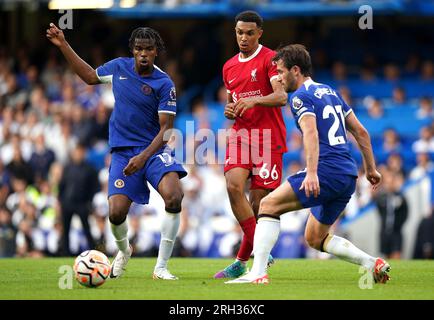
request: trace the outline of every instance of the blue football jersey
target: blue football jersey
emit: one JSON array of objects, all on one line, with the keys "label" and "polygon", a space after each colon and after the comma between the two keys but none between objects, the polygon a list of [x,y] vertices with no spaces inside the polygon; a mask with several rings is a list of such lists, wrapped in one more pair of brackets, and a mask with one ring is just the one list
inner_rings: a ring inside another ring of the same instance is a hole
[{"label": "blue football jersey", "polygon": [[97,76],[102,83],[111,83],[115,101],[114,109],[111,115],[109,123],[109,147],[124,147],[147,146],[151,143],[160,130],[159,119],[159,113],[176,114],[176,93],[174,84],[168,75],[155,65],[152,74],[148,76],[141,76],[135,72],[134,65],[134,58],[126,58],[122,57],[110,61],[101,66],[96,69]]},{"label": "blue football jersey", "polygon": [[299,122],[302,117],[306,115],[311,115],[315,116],[319,139],[319,164],[330,173],[352,175],[357,177],[357,166],[349,151],[349,147],[345,125],[345,117],[350,114],[352,110],[337,92],[328,85],[317,83],[309,79],[297,90],[290,96],[290,106],[298,128],[300,129]]}]

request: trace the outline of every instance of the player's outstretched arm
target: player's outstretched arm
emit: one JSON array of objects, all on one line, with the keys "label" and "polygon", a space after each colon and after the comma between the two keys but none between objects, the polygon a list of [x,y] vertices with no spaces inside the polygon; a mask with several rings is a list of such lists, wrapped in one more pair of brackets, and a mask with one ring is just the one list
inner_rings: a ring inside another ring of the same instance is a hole
[{"label": "player's outstretched arm", "polygon": [[241,117],[245,111],[257,105],[261,106],[272,107],[278,107],[285,106],[287,102],[288,96],[280,82],[274,79],[271,83],[274,92],[266,96],[250,98],[243,98],[238,100],[234,105],[235,113]]},{"label": "player's outstretched arm", "polygon": [[100,83],[95,70],[88,64],[78,56],[70,46],[66,40],[62,30],[52,23],[50,23],[49,29],[47,31],[46,36],[52,43],[58,47],[73,70],[83,81],[90,85]]},{"label": "player's outstretched arm", "polygon": [[320,193],[320,189],[319,180],[317,174],[319,154],[319,142],[318,133],[315,116],[309,115],[305,115],[304,117],[300,118],[299,123],[301,130],[303,134],[303,142],[305,154],[306,162],[306,176],[301,185],[300,190],[304,189],[307,197],[313,194],[316,198]]},{"label": "player's outstretched arm", "polygon": [[174,115],[165,113],[159,113],[159,118],[160,130],[151,143],[148,147],[135,157],[131,158],[129,162],[123,171],[124,175],[127,176],[131,175],[142,168],[150,157],[163,147],[164,144],[168,142],[171,136],[171,132],[173,127],[174,119]]},{"label": "player's outstretched arm", "polygon": [[353,112],[352,112],[345,118],[346,126],[347,130],[353,135],[357,142],[359,148],[362,154],[364,167],[367,179],[371,184],[374,190],[376,189],[381,182],[381,174],[377,171],[370,138],[369,134],[365,127],[362,125]]}]

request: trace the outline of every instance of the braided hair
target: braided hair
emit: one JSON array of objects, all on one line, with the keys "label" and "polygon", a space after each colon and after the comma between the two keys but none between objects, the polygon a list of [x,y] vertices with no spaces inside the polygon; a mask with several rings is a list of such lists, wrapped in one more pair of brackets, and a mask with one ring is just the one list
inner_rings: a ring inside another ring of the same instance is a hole
[{"label": "braided hair", "polygon": [[165,49],[164,42],[161,37],[159,33],[155,30],[149,27],[140,27],[133,30],[129,39],[129,47],[132,53],[135,43],[135,39],[148,39],[153,41],[156,47],[158,52],[164,51]]}]

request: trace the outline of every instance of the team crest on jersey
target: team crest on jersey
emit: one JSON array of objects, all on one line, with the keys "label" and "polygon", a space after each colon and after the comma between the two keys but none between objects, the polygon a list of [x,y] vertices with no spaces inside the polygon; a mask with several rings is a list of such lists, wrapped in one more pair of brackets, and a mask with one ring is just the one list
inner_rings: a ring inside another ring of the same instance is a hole
[{"label": "team crest on jersey", "polygon": [[125,182],[121,179],[117,179],[114,183],[114,185],[116,188],[120,188],[119,189],[124,187],[125,186]]},{"label": "team crest on jersey", "polygon": [[170,99],[172,100],[176,100],[176,91],[175,87],[172,87],[170,91]]},{"label": "team crest on jersey", "polygon": [[146,95],[151,95],[153,90],[149,85],[145,84],[142,87],[142,92]]},{"label": "team crest on jersey", "polygon": [[256,76],[257,70],[256,68],[252,70],[251,73],[251,82],[256,82],[257,80]]},{"label": "team crest on jersey", "polygon": [[293,98],[292,103],[294,109],[296,110],[300,109],[303,105],[303,103],[301,99],[296,96],[296,97]]}]

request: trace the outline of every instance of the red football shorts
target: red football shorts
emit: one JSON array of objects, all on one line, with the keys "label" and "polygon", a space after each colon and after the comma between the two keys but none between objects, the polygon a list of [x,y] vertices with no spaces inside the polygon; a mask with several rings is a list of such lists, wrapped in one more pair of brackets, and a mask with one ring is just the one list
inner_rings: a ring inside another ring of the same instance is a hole
[{"label": "red football shorts", "polygon": [[255,152],[250,145],[240,143],[236,144],[228,144],[226,150],[224,173],[225,173],[234,168],[244,168],[250,171],[251,184],[250,189],[276,189],[281,184],[282,174],[282,153],[272,152],[268,152],[264,153],[261,145],[259,148],[259,152]]}]

